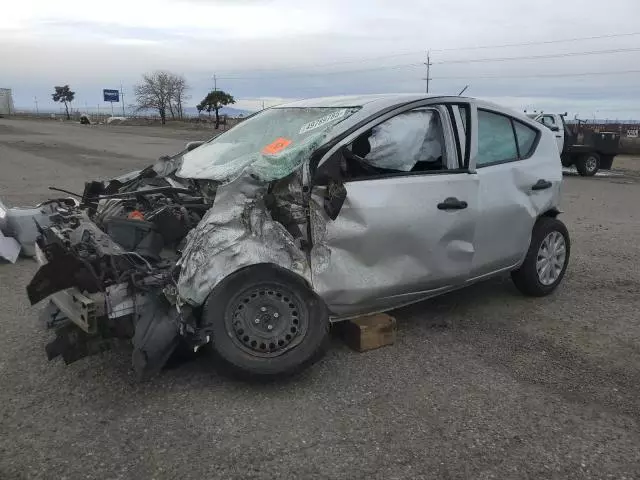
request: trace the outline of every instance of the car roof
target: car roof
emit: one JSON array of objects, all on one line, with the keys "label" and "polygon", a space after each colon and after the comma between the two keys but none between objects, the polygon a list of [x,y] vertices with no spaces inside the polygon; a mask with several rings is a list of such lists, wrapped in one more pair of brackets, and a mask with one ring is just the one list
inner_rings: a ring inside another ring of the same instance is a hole
[{"label": "car roof", "polygon": [[438,95],[404,93],[406,94],[379,94],[357,95],[347,95],[324,97],[311,98],[299,100],[280,105],[274,108],[328,108],[351,107],[362,107],[372,103],[376,103],[378,107],[383,104],[387,105],[400,104],[412,101],[435,97]]},{"label": "car roof", "polygon": [[275,109],[292,108],[355,108],[359,109],[343,121],[336,124],[329,132],[327,142],[339,136],[361,122],[375,116],[383,110],[389,110],[422,100],[441,100],[456,101],[474,104],[480,108],[485,108],[506,114],[518,119],[531,126],[539,125],[524,114],[491,102],[475,98],[452,95],[444,95],[420,93],[387,93],[385,94],[350,95],[323,97],[304,99],[282,104],[271,108]]}]

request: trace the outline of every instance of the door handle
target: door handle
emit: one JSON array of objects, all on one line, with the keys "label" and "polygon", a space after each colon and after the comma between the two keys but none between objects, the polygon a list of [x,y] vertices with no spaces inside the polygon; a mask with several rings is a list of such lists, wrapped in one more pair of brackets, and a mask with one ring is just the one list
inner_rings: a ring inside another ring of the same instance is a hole
[{"label": "door handle", "polygon": [[532,187],[532,190],[536,191],[541,190],[547,189],[552,187],[552,182],[543,179],[539,179]]},{"label": "door handle", "polygon": [[448,197],[442,202],[437,205],[437,208],[441,210],[457,210],[466,209],[468,206],[467,202],[458,199],[453,197]]}]

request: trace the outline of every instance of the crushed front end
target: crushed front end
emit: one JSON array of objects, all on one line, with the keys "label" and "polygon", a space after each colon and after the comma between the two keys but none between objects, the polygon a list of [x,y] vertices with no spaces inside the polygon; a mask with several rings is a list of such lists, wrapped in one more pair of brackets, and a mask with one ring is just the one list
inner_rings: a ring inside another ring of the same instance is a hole
[{"label": "crushed front end", "polygon": [[180,341],[185,341],[194,349],[207,341],[199,337],[190,306],[182,305],[177,295],[178,259],[187,234],[211,207],[215,193],[215,184],[178,179],[173,174],[170,158],[140,172],[106,182],[91,182],[86,185],[82,201],[78,205],[68,204],[59,206],[49,217],[49,226],[41,229],[35,248],[35,256],[41,266],[26,289],[32,304],[50,299],[41,316],[47,325],[55,330],[56,338],[45,347],[49,359],[61,356],[67,364],[110,348],[123,339],[131,339],[134,347],[133,364],[139,377],[148,376],[160,370]]}]

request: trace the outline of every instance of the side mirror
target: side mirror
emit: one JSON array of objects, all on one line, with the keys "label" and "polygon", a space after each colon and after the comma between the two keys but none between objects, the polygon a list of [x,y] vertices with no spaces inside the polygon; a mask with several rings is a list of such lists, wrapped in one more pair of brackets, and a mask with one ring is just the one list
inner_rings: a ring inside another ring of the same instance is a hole
[{"label": "side mirror", "polygon": [[185,148],[186,148],[187,151],[191,151],[205,143],[204,141],[194,141],[187,143]]},{"label": "side mirror", "polygon": [[559,127],[555,125],[549,127],[551,131],[555,132],[559,131]]},{"label": "side mirror", "polygon": [[338,216],[342,208],[347,197],[347,190],[343,183],[339,183],[333,180],[330,180],[327,186],[324,199],[324,209],[331,220],[335,220]]}]

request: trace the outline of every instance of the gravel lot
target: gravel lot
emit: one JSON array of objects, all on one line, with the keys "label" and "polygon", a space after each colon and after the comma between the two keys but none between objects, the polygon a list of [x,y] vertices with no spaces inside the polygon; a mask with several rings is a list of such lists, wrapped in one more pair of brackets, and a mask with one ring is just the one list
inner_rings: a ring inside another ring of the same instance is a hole
[{"label": "gravel lot", "polygon": [[[131,372],[129,351],[123,349],[88,358],[67,367],[61,361],[47,362],[43,348],[50,335],[37,321],[38,307],[29,307],[24,287],[37,268],[33,261],[23,259],[15,266],[0,264],[0,479],[256,478],[421,478],[528,479],[559,478],[640,478],[640,160],[628,157],[614,161],[617,176],[589,178],[566,175],[563,218],[573,238],[572,259],[564,282],[555,295],[540,300],[520,297],[508,278],[495,280],[396,312],[399,338],[394,346],[363,354],[354,353],[336,339],[327,358],[302,376],[286,383],[256,386],[231,381],[214,373],[206,356],[167,371],[149,383],[137,384]],[[0,119],[0,197],[11,205],[31,204],[49,197],[48,185],[79,191],[85,179],[103,178],[145,165],[164,153],[172,153],[203,133],[146,127],[105,127]]]}]

